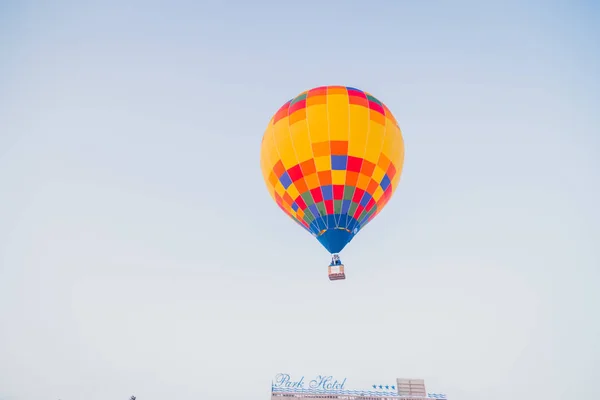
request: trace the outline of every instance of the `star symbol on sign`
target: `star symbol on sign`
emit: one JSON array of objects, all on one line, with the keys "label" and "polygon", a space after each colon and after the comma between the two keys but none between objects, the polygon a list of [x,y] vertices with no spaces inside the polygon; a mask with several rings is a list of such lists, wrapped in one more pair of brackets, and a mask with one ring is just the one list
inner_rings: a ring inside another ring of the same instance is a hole
[{"label": "star symbol on sign", "polygon": [[383,389],[383,386],[381,385],[379,385],[379,389]]},{"label": "star symbol on sign", "polygon": [[388,389],[389,389],[389,385],[386,385],[385,388]]},{"label": "star symbol on sign", "polygon": [[377,389],[377,385],[373,385],[371,386],[375,389]]},{"label": "star symbol on sign", "polygon": [[391,388],[395,390],[395,386],[391,386]]}]

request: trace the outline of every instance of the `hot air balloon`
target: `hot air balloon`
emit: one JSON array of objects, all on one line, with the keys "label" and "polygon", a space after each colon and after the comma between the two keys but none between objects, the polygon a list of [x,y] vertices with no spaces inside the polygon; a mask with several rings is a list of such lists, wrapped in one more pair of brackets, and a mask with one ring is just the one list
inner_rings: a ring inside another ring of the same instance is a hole
[{"label": "hot air balloon", "polygon": [[276,203],[291,219],[314,236],[333,255],[329,268],[329,280],[345,279],[345,270],[338,254],[385,206],[392,196],[400,180],[404,158],[404,145],[401,131],[396,120],[388,108],[379,100],[367,92],[352,87],[338,86],[324,86],[305,91],[283,105],[270,120],[262,138],[260,161],[263,177],[269,192]]}]

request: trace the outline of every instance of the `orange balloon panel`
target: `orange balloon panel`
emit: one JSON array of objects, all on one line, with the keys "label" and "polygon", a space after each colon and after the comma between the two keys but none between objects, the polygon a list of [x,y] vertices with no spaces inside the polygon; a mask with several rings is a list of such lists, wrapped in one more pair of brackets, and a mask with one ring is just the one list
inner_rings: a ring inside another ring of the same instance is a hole
[{"label": "orange balloon panel", "polygon": [[380,101],[368,93],[355,88],[340,86],[327,86],[312,89],[302,93],[282,106],[272,118],[264,134],[261,149],[261,168],[268,191],[281,209],[300,225],[310,232],[332,253],[337,253],[385,207],[399,183],[404,159],[404,145],[401,131],[396,120],[388,108]]}]

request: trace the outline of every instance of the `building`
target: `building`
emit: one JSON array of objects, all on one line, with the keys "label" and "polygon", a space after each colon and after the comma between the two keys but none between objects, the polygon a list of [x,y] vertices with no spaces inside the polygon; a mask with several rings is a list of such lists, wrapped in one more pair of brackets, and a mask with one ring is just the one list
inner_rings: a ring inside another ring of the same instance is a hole
[{"label": "building", "polygon": [[300,398],[304,400],[330,399],[351,400],[414,400],[447,399],[446,394],[432,393],[427,393],[423,379],[397,379],[395,384],[375,384],[365,389],[348,389],[347,384],[347,379],[337,379],[332,376],[319,375],[308,381],[303,375],[300,379],[293,378],[288,374],[278,374],[272,383],[271,394],[271,400],[286,400],[292,398]]},{"label": "building", "polygon": [[399,396],[404,397],[408,397],[427,398],[427,393],[425,388],[424,379],[397,379],[397,387]]}]

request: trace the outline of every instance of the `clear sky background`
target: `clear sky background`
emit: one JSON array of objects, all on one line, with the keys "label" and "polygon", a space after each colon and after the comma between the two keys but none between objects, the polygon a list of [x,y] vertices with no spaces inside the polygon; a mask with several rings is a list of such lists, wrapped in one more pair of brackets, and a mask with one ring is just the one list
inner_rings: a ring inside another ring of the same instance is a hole
[{"label": "clear sky background", "polygon": [[[430,392],[444,392],[455,400],[538,399],[556,400],[600,397],[600,160],[600,5],[592,1],[213,1],[6,1],[0,2],[0,400],[83,399],[125,399],[135,393],[139,400],[186,399],[268,399],[271,380],[278,371],[301,375],[331,374],[348,378],[348,387],[358,389],[404,377],[424,378]],[[390,107],[403,129],[406,147],[405,172],[389,206],[342,252],[348,280],[332,283],[327,278],[328,252],[277,208],[265,189],[259,167],[260,140],[271,115],[286,101],[308,88],[338,83],[370,91]]]}]

